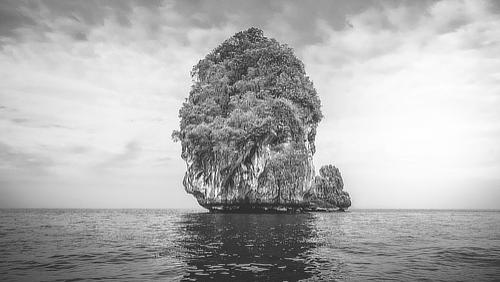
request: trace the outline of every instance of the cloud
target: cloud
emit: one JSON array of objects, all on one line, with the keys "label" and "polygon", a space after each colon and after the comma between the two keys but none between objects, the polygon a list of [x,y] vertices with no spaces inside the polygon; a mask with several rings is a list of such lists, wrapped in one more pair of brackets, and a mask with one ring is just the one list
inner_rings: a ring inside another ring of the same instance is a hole
[{"label": "cloud", "polygon": [[[94,187],[91,195],[128,188],[132,196],[134,186],[181,189],[183,168],[179,144],[171,143],[170,132],[178,127],[178,111],[191,86],[190,70],[194,64],[224,40],[238,31],[254,26],[262,28],[266,35],[293,47],[315,85],[322,101],[325,118],[318,128],[316,166],[332,162],[340,168],[346,179],[346,188],[361,203],[378,192],[370,190],[375,182],[383,191],[381,198],[394,194],[405,197],[395,186],[429,186],[421,189],[427,191],[461,181],[461,189],[472,186],[475,179],[494,187],[499,170],[500,115],[497,110],[500,105],[500,66],[497,60],[500,34],[499,4],[495,1],[379,1],[375,2],[355,1],[115,1],[1,1],[0,6],[0,36],[1,40],[0,131],[4,161],[13,167],[44,171],[43,189],[50,187]],[[347,17],[354,27],[346,26]],[[33,183],[40,179],[33,175]]]},{"label": "cloud", "polygon": [[283,9],[283,2],[279,1],[270,2],[268,1],[243,1],[239,2],[227,0],[221,1],[207,1],[190,0],[186,1],[174,1],[173,9],[185,18],[187,25],[194,27],[211,29],[215,27],[222,28],[229,22],[235,21],[236,17],[241,17],[242,24],[252,21],[259,22],[265,24],[272,18],[270,17]]},{"label": "cloud", "polygon": [[78,145],[76,146],[72,146],[70,147],[70,151],[74,154],[83,154],[88,153],[91,149],[91,148],[87,146]]},{"label": "cloud", "polygon": [[0,44],[5,42],[8,39],[18,39],[18,30],[23,28],[30,27],[34,26],[36,23],[33,19],[23,13],[18,1],[12,1],[8,0],[1,3],[0,8]]},{"label": "cloud", "polygon": [[[10,173],[15,172],[19,177],[28,173],[38,173],[36,174],[45,173],[46,169],[54,164],[54,162],[50,157],[35,153],[22,151],[14,147],[0,141],[0,158],[1,162],[0,165],[1,171]],[[7,174],[2,173],[2,178],[7,176]]]},{"label": "cloud", "polygon": [[137,141],[129,141],[126,145],[124,151],[118,154],[114,154],[105,161],[96,165],[100,169],[110,169],[128,167],[135,164],[132,163],[139,158],[142,149]]},{"label": "cloud", "polygon": [[131,18],[137,9],[144,9],[152,13],[159,13],[160,8],[163,6],[163,1],[121,1],[117,0],[99,1],[64,1],[64,2],[48,0],[34,2],[32,1],[5,1],[0,4],[0,36],[3,37],[2,43],[14,43],[20,41],[32,40],[45,41],[53,41],[53,34],[61,33],[77,41],[86,40],[95,28],[103,27],[110,19],[127,28],[131,27]]},{"label": "cloud", "polygon": [[13,118],[11,121],[18,124],[23,124],[29,121],[27,120],[29,119],[21,118]]},{"label": "cloud", "polygon": [[[63,2],[46,0],[27,4],[8,5],[18,9],[22,5],[22,12],[12,16],[24,20],[17,20],[18,24],[10,26],[5,26],[7,32],[19,38],[34,39],[45,41],[54,41],[60,38],[54,34],[63,34],[76,41],[89,40],[95,30],[113,23],[117,23],[117,29],[131,31],[136,24],[143,25],[142,29],[145,33],[139,36],[147,35],[159,41],[166,37],[174,36],[176,41],[180,42],[188,40],[182,36],[188,31],[193,29],[206,30],[215,30],[224,29],[229,26],[233,26],[231,33],[225,35],[226,37],[237,31],[254,26],[260,27],[269,32],[269,36],[274,36],[296,48],[300,49],[306,45],[320,43],[324,40],[323,34],[317,30],[317,21],[323,21],[334,30],[341,30],[345,28],[345,19],[347,15],[365,10],[365,4],[361,1],[352,1],[348,4],[339,2],[323,1],[303,1],[292,4],[286,1],[162,1],[121,1],[117,0],[103,1],[75,1]],[[17,28],[25,26],[24,22],[32,24],[32,30]],[[384,6],[377,4],[376,9]]]},{"label": "cloud", "polygon": [[[450,201],[463,202],[466,187],[476,187],[475,182],[489,182],[489,187],[500,186],[500,150],[494,144],[500,142],[498,131],[500,115],[497,109],[500,105],[498,70],[500,66],[498,60],[492,60],[493,49],[500,47],[496,26],[500,24],[500,18],[489,10],[483,2],[456,2],[459,7],[449,7],[457,11],[444,19],[440,18],[446,14],[446,10],[430,5],[426,10],[430,11],[412,19],[412,25],[402,22],[403,29],[383,24],[386,19],[395,23],[411,10],[407,7],[389,7],[351,15],[354,29],[335,31],[322,22],[319,26],[328,38],[324,43],[308,46],[303,51],[308,73],[314,80],[322,101],[325,118],[318,128],[317,151],[322,153],[314,157],[317,166],[333,162],[344,172],[346,185],[351,182],[353,198],[360,200],[360,205],[368,205],[378,192],[387,196],[385,207],[411,202],[402,191],[411,191],[417,184],[420,192],[414,195],[416,206],[427,203],[422,195],[447,186],[457,190],[447,196]],[[491,188],[478,188],[478,194],[486,198]],[[462,22],[454,18],[463,18],[464,13],[468,15]],[[367,193],[368,189],[376,189],[373,194]]]},{"label": "cloud", "polygon": [[[340,2],[322,1],[290,3],[286,1],[131,1],[110,0],[106,1],[74,1],[64,2],[47,0],[45,1],[12,4],[6,5],[11,10],[20,10],[18,14],[12,13],[12,17],[20,18],[17,24],[5,26],[6,32],[17,38],[47,42],[61,41],[61,34],[75,41],[106,42],[120,40],[122,44],[133,44],[139,40],[143,44],[143,36],[153,41],[165,43],[180,42],[193,46],[186,36],[193,30],[210,31],[210,38],[215,38],[214,43],[221,41],[239,30],[255,26],[266,30],[269,36],[275,37],[297,49],[312,44],[321,43],[325,39],[321,31],[317,31],[317,21],[325,22],[332,30],[342,30],[346,27],[345,22],[346,15],[362,11],[366,8],[362,1],[354,1],[348,5]],[[100,28],[114,26],[115,33],[107,32],[105,38],[94,32]],[[226,31],[223,38],[215,35],[217,31],[229,28],[230,32]],[[140,33],[133,32],[138,24],[142,28]],[[30,24],[30,28],[18,28]]]}]

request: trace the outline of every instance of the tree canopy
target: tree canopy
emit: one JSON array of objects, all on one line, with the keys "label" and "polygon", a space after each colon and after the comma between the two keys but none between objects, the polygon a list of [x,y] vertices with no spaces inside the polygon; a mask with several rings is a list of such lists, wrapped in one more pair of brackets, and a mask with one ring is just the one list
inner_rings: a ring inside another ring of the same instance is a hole
[{"label": "tree canopy", "polygon": [[179,112],[180,122],[180,130],[173,131],[172,138],[176,141],[181,141],[183,158],[193,160],[201,165],[218,155],[241,157],[239,153],[257,144],[267,143],[279,149],[280,144],[308,141],[314,146],[315,130],[322,117],[320,101],[312,82],[306,75],[304,65],[294,54],[292,49],[285,44],[281,44],[274,39],[265,37],[262,30],[254,27],[237,33],[215,48],[195,65],[191,72],[193,82],[189,96],[183,104]]}]

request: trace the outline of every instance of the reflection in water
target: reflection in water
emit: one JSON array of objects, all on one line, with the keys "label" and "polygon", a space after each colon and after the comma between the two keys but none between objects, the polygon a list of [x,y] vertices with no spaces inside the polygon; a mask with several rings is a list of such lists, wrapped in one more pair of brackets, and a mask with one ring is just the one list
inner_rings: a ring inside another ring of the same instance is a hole
[{"label": "reflection in water", "polygon": [[311,254],[316,245],[314,238],[317,234],[314,225],[315,217],[311,214],[208,214],[186,214],[180,226],[182,235],[179,243],[183,251],[182,255],[187,261],[187,270],[182,281],[280,281],[295,281],[310,278],[314,275],[315,267]]},{"label": "reflection in water", "polygon": [[500,211],[476,211],[376,210],[356,211],[344,213],[284,214],[194,214],[190,212],[162,210],[0,210],[0,281],[88,281],[92,280],[141,281],[363,281],[500,281]]}]

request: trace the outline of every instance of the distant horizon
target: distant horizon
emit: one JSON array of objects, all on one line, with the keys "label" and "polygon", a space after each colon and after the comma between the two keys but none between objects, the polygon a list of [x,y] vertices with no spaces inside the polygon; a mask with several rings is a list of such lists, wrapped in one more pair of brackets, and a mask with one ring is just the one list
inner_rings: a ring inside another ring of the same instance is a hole
[{"label": "distant horizon", "polygon": [[[332,211],[328,212],[320,211],[308,211],[293,213],[282,212],[256,213],[247,212],[235,213],[236,214],[299,214],[312,213],[310,214],[319,213],[334,214],[347,212],[355,210],[374,210],[383,211],[385,210],[389,211],[393,210],[426,211],[491,211],[500,212],[500,209],[490,208],[483,209],[463,208],[450,208],[446,209],[440,208],[349,208],[344,211]],[[213,213],[208,210],[201,207],[197,208],[156,208],[152,207],[140,208],[83,208],[85,207],[77,208],[59,208],[55,207],[47,208],[32,208],[16,207],[14,208],[0,208],[0,210],[172,210],[195,211],[202,211],[208,213]]]}]

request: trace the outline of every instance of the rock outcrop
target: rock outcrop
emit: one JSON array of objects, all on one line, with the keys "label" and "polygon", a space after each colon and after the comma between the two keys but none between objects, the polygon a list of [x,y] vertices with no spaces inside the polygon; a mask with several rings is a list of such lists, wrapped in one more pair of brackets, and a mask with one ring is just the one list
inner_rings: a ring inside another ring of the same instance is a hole
[{"label": "rock outcrop", "polygon": [[193,85],[189,96],[178,113],[181,118],[180,131],[173,131],[172,138],[182,144],[182,158],[186,161],[187,169],[183,183],[187,192],[193,194],[200,205],[212,211],[282,211],[346,209],[351,204],[349,195],[343,189],[343,181],[337,168],[331,166],[323,167],[316,178],[313,162],[314,146],[317,125],[322,118],[319,99],[312,83],[306,75],[303,63],[295,57],[291,48],[263,36],[263,32],[255,27],[236,34],[224,42],[192,68]]},{"label": "rock outcrop", "polygon": [[307,141],[303,143],[288,142],[273,144],[275,137],[272,132],[260,142],[255,143],[250,142],[240,151],[231,155],[220,155],[216,158],[208,162],[206,166],[201,167],[191,158],[187,156],[187,170],[183,183],[187,192],[193,194],[200,205],[210,210],[217,211],[244,210],[248,211],[271,210],[283,211],[288,210],[299,210],[309,206],[309,202],[304,200],[304,196],[312,187],[314,180],[314,167],[312,161],[312,153]]},{"label": "rock outcrop", "polygon": [[322,167],[319,171],[320,175],[315,177],[314,184],[304,197],[309,202],[309,206],[305,210],[316,211],[325,211],[344,210],[351,206],[351,200],[349,194],[345,191],[343,189],[344,184],[339,169],[331,165],[327,165]]}]

